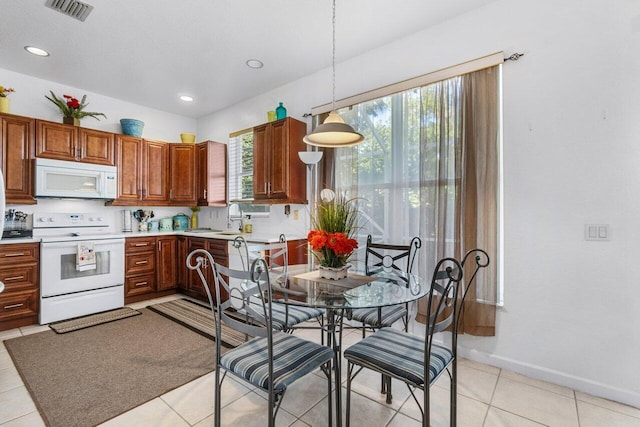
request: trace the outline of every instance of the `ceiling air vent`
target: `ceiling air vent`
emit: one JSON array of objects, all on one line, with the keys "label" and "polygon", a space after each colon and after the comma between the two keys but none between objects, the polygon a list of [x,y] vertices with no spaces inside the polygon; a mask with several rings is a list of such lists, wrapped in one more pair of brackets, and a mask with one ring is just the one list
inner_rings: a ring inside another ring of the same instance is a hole
[{"label": "ceiling air vent", "polygon": [[45,5],[50,8],[64,14],[81,21],[84,21],[93,9],[94,7],[88,4],[75,0],[47,0]]}]

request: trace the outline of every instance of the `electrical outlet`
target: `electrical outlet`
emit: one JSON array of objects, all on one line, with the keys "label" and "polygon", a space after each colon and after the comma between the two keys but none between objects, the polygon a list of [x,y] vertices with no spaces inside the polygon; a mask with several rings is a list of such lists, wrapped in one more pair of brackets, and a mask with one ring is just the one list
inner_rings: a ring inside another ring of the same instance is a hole
[{"label": "electrical outlet", "polygon": [[299,220],[299,210],[294,210],[293,215],[293,219],[295,220]]}]

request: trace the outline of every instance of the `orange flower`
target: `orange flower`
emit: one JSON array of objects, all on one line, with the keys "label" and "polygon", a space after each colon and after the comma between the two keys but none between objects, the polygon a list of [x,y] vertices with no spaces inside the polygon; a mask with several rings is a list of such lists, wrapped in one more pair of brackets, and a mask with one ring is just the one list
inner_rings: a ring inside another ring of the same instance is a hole
[{"label": "orange flower", "polygon": [[326,232],[322,231],[311,230],[308,234],[307,240],[311,244],[313,251],[318,251],[322,249],[326,246],[327,242],[327,236],[328,236]]}]

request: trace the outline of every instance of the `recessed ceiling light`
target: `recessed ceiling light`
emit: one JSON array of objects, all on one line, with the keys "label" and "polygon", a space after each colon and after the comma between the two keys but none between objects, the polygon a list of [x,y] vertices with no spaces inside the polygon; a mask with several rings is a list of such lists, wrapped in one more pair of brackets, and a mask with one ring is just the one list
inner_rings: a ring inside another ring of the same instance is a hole
[{"label": "recessed ceiling light", "polygon": [[183,101],[188,102],[192,102],[193,100],[194,99],[190,96],[183,95],[179,98]]},{"label": "recessed ceiling light", "polygon": [[24,46],[24,49],[28,52],[34,55],[43,57],[50,56],[48,52],[40,48],[32,46]]},{"label": "recessed ceiling light", "polygon": [[246,65],[251,68],[256,69],[262,68],[264,64],[263,63],[263,62],[257,59],[250,59],[246,61]]}]

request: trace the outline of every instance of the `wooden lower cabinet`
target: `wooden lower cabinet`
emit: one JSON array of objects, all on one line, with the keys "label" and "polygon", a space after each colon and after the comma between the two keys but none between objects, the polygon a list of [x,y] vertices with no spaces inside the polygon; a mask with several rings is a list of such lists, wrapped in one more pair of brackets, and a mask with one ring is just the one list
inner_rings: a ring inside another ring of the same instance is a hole
[{"label": "wooden lower cabinet", "polygon": [[177,263],[178,237],[174,236],[127,237],[125,245],[125,304],[175,293],[178,286]]},{"label": "wooden lower cabinet", "polygon": [[33,243],[22,244],[8,244],[0,245],[0,280],[5,284],[5,289],[0,295],[0,331],[38,323],[39,305],[39,243]]},{"label": "wooden lower cabinet", "polygon": [[[215,262],[228,266],[228,241],[221,239],[210,239],[190,237],[186,239],[186,254],[182,261],[186,263],[186,256],[193,251],[197,249],[203,249],[210,252]],[[182,292],[193,297],[204,301],[208,301],[201,279],[195,270],[186,269],[186,282],[182,287]],[[215,299],[215,286],[213,269],[207,257],[204,269],[205,278],[209,286],[211,294]],[[228,298],[228,294],[224,291],[221,297],[224,301]]]},{"label": "wooden lower cabinet", "polygon": [[174,289],[178,286],[177,275],[178,259],[177,255],[178,251],[177,238],[176,236],[157,237],[157,261],[156,265],[157,273],[156,291],[162,291],[170,289]]}]

